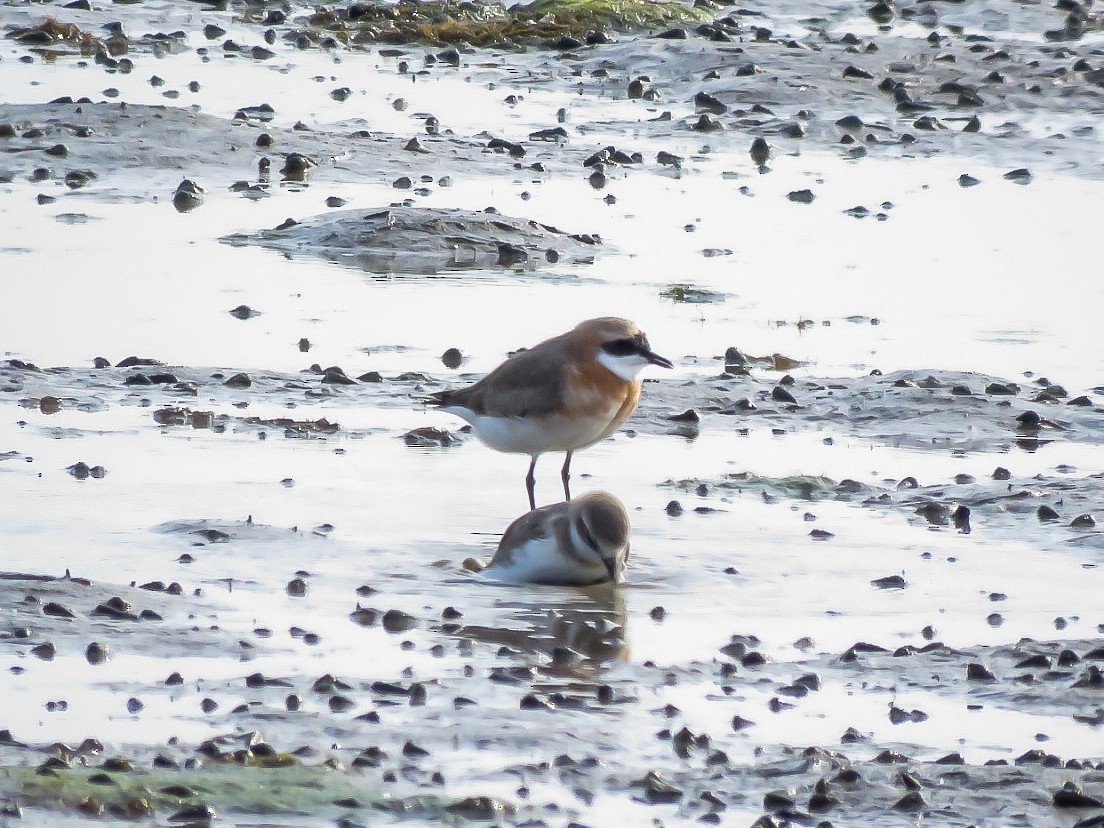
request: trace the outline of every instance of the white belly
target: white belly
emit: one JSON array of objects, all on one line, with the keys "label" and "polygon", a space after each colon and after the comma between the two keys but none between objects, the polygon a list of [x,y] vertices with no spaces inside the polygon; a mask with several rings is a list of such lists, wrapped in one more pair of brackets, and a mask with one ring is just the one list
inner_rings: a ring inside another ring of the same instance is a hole
[{"label": "white belly", "polygon": [[483,571],[489,578],[510,583],[532,583],[550,585],[586,585],[608,579],[608,573],[600,563],[583,561],[563,555],[556,540],[550,537],[530,539],[522,544],[509,550],[509,563],[493,563]]},{"label": "white belly", "polygon": [[591,445],[603,437],[616,412],[600,417],[575,418],[555,417],[537,420],[516,417],[510,418],[475,415],[465,410],[445,408],[467,420],[472,426],[477,437],[488,446],[498,451],[534,455],[552,451],[574,451]]}]

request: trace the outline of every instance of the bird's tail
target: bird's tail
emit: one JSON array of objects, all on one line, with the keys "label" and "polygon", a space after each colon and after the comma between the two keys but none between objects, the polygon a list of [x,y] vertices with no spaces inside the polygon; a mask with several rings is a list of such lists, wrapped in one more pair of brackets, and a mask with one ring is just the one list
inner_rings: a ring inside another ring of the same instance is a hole
[{"label": "bird's tail", "polygon": [[450,404],[453,393],[453,389],[448,389],[440,391],[431,392],[420,400],[428,405],[439,406],[445,406]]}]

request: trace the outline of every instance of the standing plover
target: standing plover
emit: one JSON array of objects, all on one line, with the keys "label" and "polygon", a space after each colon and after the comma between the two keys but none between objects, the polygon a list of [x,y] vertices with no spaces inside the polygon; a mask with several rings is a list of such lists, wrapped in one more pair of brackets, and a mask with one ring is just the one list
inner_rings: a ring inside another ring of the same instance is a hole
[{"label": "standing plover", "polygon": [[531,455],[531,461],[526,480],[530,509],[536,509],[534,468],[540,454],[551,451],[567,452],[561,475],[566,500],[570,500],[570,465],[573,453],[596,443],[615,432],[635,410],[641,391],[640,373],[650,364],[672,369],[673,363],[651,351],[647,338],[632,321],[614,317],[586,320],[567,332],[514,355],[476,383],[466,388],[438,392],[431,395],[442,410],[458,415],[471,424],[477,437],[494,450]]}]

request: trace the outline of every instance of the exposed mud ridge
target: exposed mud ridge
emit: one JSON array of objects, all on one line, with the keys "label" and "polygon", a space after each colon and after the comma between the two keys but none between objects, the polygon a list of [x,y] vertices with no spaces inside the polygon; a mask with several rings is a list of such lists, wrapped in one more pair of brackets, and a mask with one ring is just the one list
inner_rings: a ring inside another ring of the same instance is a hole
[{"label": "exposed mud ridge", "polygon": [[498,268],[528,269],[561,262],[576,264],[591,262],[601,240],[596,234],[571,234],[538,222],[505,216],[491,210],[476,212],[463,210],[410,207],[392,207],[384,209],[339,211],[252,234],[239,234],[223,237],[224,242],[235,245],[256,244],[289,254],[309,255],[375,272],[405,272],[423,274],[454,270]]},{"label": "exposed mud ridge", "polygon": [[207,599],[202,588],[182,586],[177,580],[150,580],[141,584],[117,585],[99,583],[77,576],[54,576],[0,571],[0,599],[6,609],[4,625],[0,630],[0,642],[21,655],[28,653],[41,661],[70,658],[86,659],[93,664],[108,660],[116,653],[156,650],[165,658],[179,658],[187,655],[224,656],[227,648],[240,649],[236,636],[215,626],[202,628],[192,623],[199,617],[214,618],[225,606]]},{"label": "exposed mud ridge", "polygon": [[[520,145],[487,136],[466,137],[435,130],[413,138],[368,129],[366,120],[354,119],[335,125],[289,128],[270,123],[277,113],[270,105],[245,100],[232,119],[187,108],[68,98],[45,104],[0,104],[1,179],[64,180],[66,186],[109,199],[173,195],[163,184],[183,175],[209,189],[221,186],[251,200],[264,197],[273,186],[305,187],[311,183],[384,181],[399,193],[449,185],[460,174],[512,172],[526,152]],[[551,169],[562,171],[570,162],[547,142],[530,150],[524,166],[537,165],[529,174]],[[580,148],[576,152],[580,158],[590,151]]]},{"label": "exposed mud ridge", "polygon": [[[156,683],[128,681],[121,687],[133,717],[160,700],[173,701],[179,722],[200,717],[224,728],[220,734],[196,741],[175,738],[163,745],[106,744],[97,738],[37,744],[18,723],[0,731],[0,793],[6,816],[45,814],[210,823],[227,812],[270,816],[288,825],[313,825],[320,817],[344,824],[399,824],[414,819],[459,819],[531,826],[586,820],[590,806],[605,797],[672,822],[697,818],[711,824],[736,819],[759,826],[856,824],[906,826],[923,817],[950,826],[1051,824],[1091,828],[1104,810],[1104,765],[1096,758],[1057,756],[1043,748],[982,762],[909,744],[908,728],[938,712],[887,704],[885,714],[901,733],[900,740],[877,741],[856,727],[843,729],[837,744],[787,747],[760,743],[756,734],[766,718],[791,715],[823,694],[857,693],[873,704],[914,687],[979,711],[993,706],[1019,710],[1039,705],[1091,728],[1103,726],[1099,643],[1068,640],[1018,642],[1015,646],[951,648],[934,641],[891,650],[861,641],[841,653],[775,663],[761,654],[756,637],[735,635],[712,661],[666,666],[621,664],[624,617],[618,590],[546,595],[540,604],[497,613],[497,623],[479,623],[480,607],[423,611],[382,610],[395,598],[383,584],[345,596],[346,624],[381,651],[423,649],[438,655],[433,672],[376,668],[361,680],[304,669],[277,675],[243,665],[220,678],[174,673]],[[33,593],[39,608],[0,636],[0,651],[27,647],[29,637],[59,639],[58,660],[87,658],[65,645],[75,628],[97,633],[111,647],[135,647],[134,621],[119,614],[85,619],[95,600],[160,602],[159,590],[141,591],[76,579],[9,575],[0,579],[6,606],[21,606],[14,596]],[[201,543],[266,542],[287,529],[206,521],[175,521],[155,531],[201,538]],[[649,687],[698,686],[727,723],[707,730],[689,724],[678,706],[655,704]],[[166,612],[155,650],[168,670],[184,653],[176,635],[197,632],[181,614]],[[621,749],[626,722],[650,732],[641,751]],[[445,794],[443,786],[455,776],[467,776],[468,795]],[[286,620],[320,614],[303,588],[304,605]],[[243,655],[272,633],[258,627]],[[226,624],[215,606],[205,606],[204,619]],[[464,771],[472,756],[481,757],[477,772]],[[165,596],[199,609],[195,598]],[[550,796],[557,787],[572,792],[567,799]]]},{"label": "exposed mud ridge", "polygon": [[[255,732],[209,740],[181,767],[167,755],[149,764],[117,756],[105,757],[101,745],[0,747],[12,759],[38,766],[5,767],[0,793],[23,804],[5,806],[13,817],[24,807],[94,817],[137,819],[159,815],[177,824],[209,825],[226,811],[277,818],[283,826],[317,825],[319,819],[336,820],[338,825],[407,824],[412,820],[470,821],[523,826],[581,824],[587,802],[599,791],[625,798],[627,807],[647,807],[666,820],[723,824],[731,815],[759,828],[844,824],[911,826],[919,820],[935,820],[946,826],[1047,824],[1088,828],[1098,826],[1099,799],[1104,773],[1091,764],[1045,754],[1023,756],[1013,765],[967,765],[954,753],[929,762],[887,749],[872,759],[851,758],[843,751],[814,747],[765,755],[754,767],[728,762],[721,751],[709,749],[709,736],[682,730],[668,739],[677,745],[676,769],[659,773],[647,770],[637,779],[617,758],[608,764],[592,754],[558,756],[504,767],[501,774],[526,790],[556,783],[574,788],[578,804],[514,802],[490,795],[447,797],[414,783],[435,764],[409,748],[401,759],[373,746],[352,757],[353,768],[347,770],[332,756],[323,763],[278,753]],[[315,751],[303,747],[296,752],[309,756]]]},{"label": "exposed mud ridge", "polygon": [[658,416],[660,406],[671,410],[688,404],[708,416],[700,422],[724,430],[766,426],[788,430],[815,429],[858,437],[893,446],[944,451],[1006,451],[1014,446],[1027,449],[1054,439],[1080,443],[1097,442],[1104,419],[1104,406],[1099,402],[1104,386],[1092,389],[1088,394],[1072,393],[1041,376],[1017,382],[972,372],[910,370],[852,378],[818,378],[745,371],[744,361],[712,379],[686,383],[648,382],[641,406]]},{"label": "exposed mud ridge", "polygon": [[[884,445],[944,452],[1030,450],[1050,442],[1095,443],[1104,425],[1104,407],[1098,401],[1104,387],[1092,388],[1088,394],[1071,393],[1042,377],[1021,383],[970,372],[942,371],[903,371],[852,378],[775,377],[779,372],[748,372],[741,366],[714,377],[669,381],[647,380],[641,402],[628,427],[641,431],[694,437],[706,430],[745,432],[755,426],[797,432],[811,429],[870,440]],[[88,412],[119,403],[174,406],[192,397],[222,403],[249,398],[264,398],[294,406],[325,400],[390,407],[422,406],[429,390],[476,381],[478,374],[460,374],[446,381],[431,373],[412,372],[386,377],[363,366],[312,366],[297,373],[169,366],[154,358],[129,357],[112,366],[108,359],[98,358],[99,368],[44,368],[18,359],[0,363],[0,397],[27,407],[74,408]],[[167,413],[165,424],[185,424]],[[189,401],[184,417],[198,406]]]},{"label": "exposed mud ridge", "polygon": [[[1097,127],[1083,114],[1097,110],[1104,99],[1104,77],[1095,56],[1101,17],[1086,6],[1025,6],[1010,14],[979,0],[960,3],[850,4],[749,4],[736,9],[695,4],[713,12],[711,21],[665,26],[653,22],[650,34],[633,37],[567,31],[559,40],[544,32],[557,51],[535,61],[545,75],[542,83],[556,85],[565,62],[571,62],[571,84],[590,94],[642,98],[669,110],[643,125],[655,135],[669,134],[671,129],[694,129],[723,144],[728,131],[780,140],[780,151],[799,151],[803,143],[834,144],[847,157],[954,154],[996,159],[1021,172],[1017,183],[1030,182],[1032,163],[1077,170],[1098,177],[1102,170],[1092,151]],[[336,27],[354,49],[377,39],[413,40],[421,35],[432,47],[448,42],[466,49],[425,54],[426,71],[464,69],[479,53],[464,44],[486,42],[487,18],[495,15],[496,4],[471,4],[467,26],[442,16],[432,24],[421,23],[415,11],[404,21],[401,6],[385,27],[372,20],[370,3],[327,12],[319,24]],[[309,45],[323,41],[310,33],[311,19],[290,17],[280,30],[285,38]],[[505,31],[489,35],[499,48],[514,49],[530,35]],[[407,44],[409,58],[417,57],[417,45]],[[1050,121],[1050,128],[1038,128],[1040,116]]]},{"label": "exposed mud ridge", "polygon": [[1005,467],[997,467],[990,479],[978,480],[967,474],[949,483],[922,485],[912,476],[875,485],[848,479],[838,481],[818,476],[768,478],[747,472],[735,472],[720,479],[667,481],[666,485],[678,491],[701,498],[750,495],[767,500],[788,498],[813,504],[824,499],[905,513],[915,526],[966,533],[1016,527],[1021,531],[1039,534],[1048,528],[1050,539],[1073,546],[1104,551],[1104,531],[1098,524],[1104,517],[1104,473],[1080,474],[1075,467],[1066,467],[1054,476],[1013,477]]}]

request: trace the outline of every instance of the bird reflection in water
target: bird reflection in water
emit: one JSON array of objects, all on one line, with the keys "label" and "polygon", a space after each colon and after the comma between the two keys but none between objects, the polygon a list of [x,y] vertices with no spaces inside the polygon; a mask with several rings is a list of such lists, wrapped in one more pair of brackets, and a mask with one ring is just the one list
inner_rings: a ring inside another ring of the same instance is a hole
[{"label": "bird reflection in water", "polygon": [[[543,656],[549,660],[540,669],[544,674],[583,677],[594,676],[610,663],[627,659],[629,655],[626,639],[627,620],[624,600],[621,590],[607,583],[588,587],[566,588],[537,587],[527,590],[527,600],[509,599],[496,602],[495,608],[500,614],[496,626],[469,624],[451,630],[456,636],[476,642],[504,647],[513,653]],[[515,592],[516,588],[500,587]]]}]

